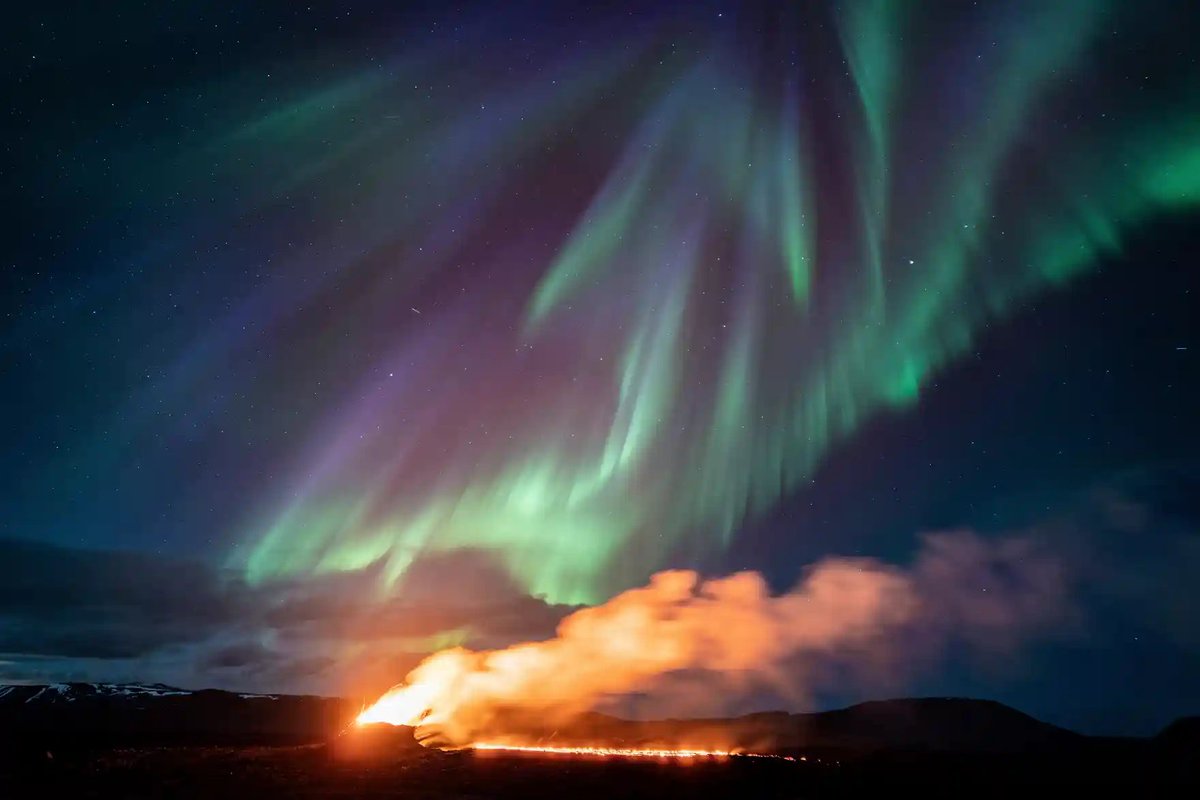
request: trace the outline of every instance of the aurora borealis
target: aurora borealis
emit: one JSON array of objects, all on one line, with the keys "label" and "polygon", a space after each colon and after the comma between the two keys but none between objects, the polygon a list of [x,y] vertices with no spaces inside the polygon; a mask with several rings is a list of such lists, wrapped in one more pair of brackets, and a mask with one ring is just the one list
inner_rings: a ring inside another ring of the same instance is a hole
[{"label": "aurora borealis", "polygon": [[[307,582],[348,581],[379,605],[403,594],[419,562],[482,554],[522,592],[552,606],[598,603],[668,567],[723,569],[770,564],[789,583],[818,552],[853,553],[878,543],[831,523],[819,534],[787,523],[789,509],[815,501],[821,472],[845,463],[839,491],[898,481],[919,464],[871,465],[877,426],[912,424],[939,442],[961,369],[990,347],[1001,348],[993,373],[1046,358],[1057,344],[1023,328],[1040,308],[1067,319],[1101,278],[1172,287],[1195,267],[1184,244],[1155,264],[1138,236],[1195,217],[1200,196],[1200,80],[1189,4],[1104,2],[918,3],[869,0],[839,3],[658,4],[602,9],[561,3],[455,7],[368,3],[335,11],[270,4],[233,13],[187,5],[97,18],[95,9],[50,26],[32,9],[13,62],[6,176],[14,187],[3,341],[11,433],[5,448],[5,536],[66,548],[107,549],[198,559],[250,593],[291,592]],[[1168,436],[1137,434],[1144,447],[1101,458],[1078,453],[1061,495],[1010,510],[1002,524],[1027,526],[1059,516],[1081,486],[1194,458],[1195,426]],[[1091,404],[1164,381],[1154,359],[1138,359],[1141,371],[1117,386],[1098,374],[1052,414],[1025,397],[1029,445],[1098,412],[1096,440],[1138,429],[1140,414],[1089,411]],[[1172,359],[1176,391],[1196,389],[1194,326],[1152,345]],[[925,525],[984,528],[935,485]],[[1054,492],[1054,481],[1006,484],[1014,497]],[[470,619],[407,636],[470,636]],[[901,554],[921,531],[910,529],[881,555]],[[62,654],[8,644],[2,653]],[[1005,474],[1042,473],[1015,461]]]},{"label": "aurora borealis", "polygon": [[[423,550],[481,547],[497,551],[525,587],[555,602],[594,602],[671,562],[672,555],[725,547],[737,526],[810,476],[827,450],[876,413],[912,404],[937,370],[970,347],[979,329],[1031,296],[1061,285],[1119,246],[1123,231],[1153,213],[1200,200],[1200,128],[1196,119],[1168,120],[1150,136],[1119,121],[1062,119],[1093,100],[1070,79],[1097,59],[1094,40],[1109,21],[1101,4],[1042,4],[953,20],[954,49],[925,53],[904,43],[929,34],[916,8],[865,2],[808,20],[779,9],[765,17],[780,37],[757,52],[737,28],[679,32],[662,64],[638,62],[665,43],[635,39],[600,55],[547,65],[549,88],[496,88],[463,118],[449,112],[386,163],[399,186],[538,187],[534,207],[567,205],[553,158],[538,179],[520,175],[525,160],[566,134],[584,163],[607,165],[563,235],[535,229],[542,214],[523,210],[521,233],[492,229],[465,291],[485,299],[422,302],[419,286],[454,268],[470,249],[468,226],[437,231],[440,220],[487,220],[487,198],[431,195],[393,215],[389,259],[364,280],[389,282],[374,298],[390,316],[418,313],[394,351],[368,367],[357,396],[331,410],[321,442],[248,545],[249,578],[359,568],[382,559],[392,580]],[[374,88],[338,87],[340,115],[378,116],[376,95],[400,77],[384,70]],[[600,142],[577,128],[592,108],[630,82],[633,69],[645,77],[605,111],[609,130]],[[255,134],[265,141],[323,121],[297,106],[293,118],[262,121]],[[833,26],[838,38],[812,50],[804,45],[814,24]],[[352,141],[337,157],[350,169],[366,154]],[[1044,129],[1042,165],[1025,138],[1030,129]],[[362,206],[388,202],[388,187],[366,191]],[[830,58],[843,58],[851,75],[829,75]],[[517,174],[475,177],[491,163]],[[1198,87],[1182,79],[1180,101]],[[434,345],[421,339],[445,324]]]}]

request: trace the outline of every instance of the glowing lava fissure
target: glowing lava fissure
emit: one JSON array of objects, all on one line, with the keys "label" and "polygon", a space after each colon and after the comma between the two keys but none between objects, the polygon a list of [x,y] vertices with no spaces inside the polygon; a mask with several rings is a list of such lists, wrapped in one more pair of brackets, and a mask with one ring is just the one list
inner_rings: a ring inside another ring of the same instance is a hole
[{"label": "glowing lava fissure", "polygon": [[683,748],[630,748],[599,746],[532,746],[492,743],[473,743],[468,749],[487,752],[492,751],[554,755],[662,759],[715,759],[738,758],[764,758],[795,762],[796,757],[771,754]]},{"label": "glowing lava fissure", "polygon": [[[516,754],[602,758],[697,760],[718,760],[734,758],[749,758],[770,759],[793,762],[807,760],[806,758],[738,750],[686,746],[652,745],[627,747],[601,744],[523,744],[515,742],[480,741],[456,744],[434,736],[422,738],[417,736],[418,741],[424,746],[435,749],[468,750],[485,753]],[[356,723],[359,727],[380,724],[417,727],[429,718],[429,710],[405,716],[404,723],[386,719],[388,708],[378,703],[359,714]],[[437,739],[441,744],[430,744]]]},{"label": "glowing lava fissure", "polygon": [[[417,738],[425,746],[437,749],[459,749],[487,753],[502,753],[555,756],[644,759],[711,760],[735,758],[761,758],[793,762],[806,759],[774,754],[749,752],[738,750],[662,745],[631,747],[597,744],[564,744],[560,745],[524,744],[513,742],[479,741],[456,744],[441,739],[442,744],[434,745],[428,743],[440,737]],[[358,726],[380,724],[419,727],[431,718],[431,710],[418,708],[414,695],[424,695],[420,686],[409,686],[384,696],[376,703],[359,714],[356,720]],[[408,703],[398,703],[399,698],[405,698]]]}]

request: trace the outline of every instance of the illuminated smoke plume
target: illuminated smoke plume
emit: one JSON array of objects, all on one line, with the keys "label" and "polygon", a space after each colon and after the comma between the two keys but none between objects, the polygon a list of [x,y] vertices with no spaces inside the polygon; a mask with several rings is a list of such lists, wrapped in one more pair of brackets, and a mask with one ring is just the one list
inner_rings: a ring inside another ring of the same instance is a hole
[{"label": "illuminated smoke plume", "polygon": [[581,610],[563,619],[554,638],[487,652],[452,648],[430,656],[360,717],[360,721],[421,725],[458,745],[505,734],[503,727],[514,715],[552,725],[634,692],[649,694],[655,714],[697,716],[728,711],[742,698],[766,691],[795,707],[803,704],[830,666],[854,670],[867,680],[910,667],[953,636],[980,646],[1006,648],[1068,614],[1061,566],[1028,541],[1016,539],[990,543],[968,534],[928,536],[923,551],[909,570],[866,559],[831,558],[815,564],[792,590],[774,596],[761,576],[750,571],[708,580],[686,570],[659,572],[647,585],[621,593],[602,605]]}]

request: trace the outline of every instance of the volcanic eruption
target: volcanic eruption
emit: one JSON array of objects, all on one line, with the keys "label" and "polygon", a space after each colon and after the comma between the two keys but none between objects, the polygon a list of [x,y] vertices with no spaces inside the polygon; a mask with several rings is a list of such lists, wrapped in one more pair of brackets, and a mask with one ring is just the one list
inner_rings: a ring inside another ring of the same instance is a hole
[{"label": "volcanic eruption", "polygon": [[[385,723],[415,727],[418,739],[438,746],[488,748],[518,746],[546,751],[629,751],[699,755],[732,754],[745,748],[714,729],[698,741],[662,732],[629,748],[587,738],[586,725],[579,722],[588,712],[620,706],[622,698],[639,697],[641,715],[687,717],[728,712],[763,694],[793,706],[802,705],[830,670],[868,680],[894,678],[918,656],[952,637],[992,641],[1037,627],[1062,611],[1057,565],[1018,541],[987,543],[965,534],[928,538],[924,552],[909,570],[866,559],[829,558],[811,567],[793,590],[774,595],[761,575],[749,571],[707,580],[689,569],[657,572],[647,585],[620,593],[604,604],[579,610],[562,619],[554,638],[484,652],[458,647],[435,652],[357,717],[359,725]],[[965,595],[962,576],[984,577],[994,590],[983,601]]]}]

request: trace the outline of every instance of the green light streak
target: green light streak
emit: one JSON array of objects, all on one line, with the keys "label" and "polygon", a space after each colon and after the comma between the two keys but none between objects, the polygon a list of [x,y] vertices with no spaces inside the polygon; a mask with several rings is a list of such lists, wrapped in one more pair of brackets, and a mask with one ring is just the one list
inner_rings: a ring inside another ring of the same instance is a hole
[{"label": "green light streak", "polygon": [[[910,407],[939,370],[973,346],[983,329],[1118,252],[1126,231],[1152,217],[1200,203],[1200,118],[1195,109],[1195,79],[1179,78],[1179,100],[1139,118],[1068,130],[1053,112],[1065,104],[1112,12],[1108,3],[1034,3],[1017,19],[982,11],[971,52],[957,41],[930,55],[909,43],[923,12],[911,4],[883,1],[841,4],[834,17],[849,76],[816,84],[801,65],[761,92],[733,56],[696,47],[695,64],[639,91],[622,145],[605,153],[612,167],[571,230],[540,252],[544,269],[523,287],[524,315],[513,321],[513,349],[580,343],[578,362],[557,369],[564,383],[597,370],[593,353],[603,351],[607,393],[541,395],[529,419],[483,451],[430,467],[399,456],[379,464],[352,443],[357,423],[346,422],[342,439],[351,443],[343,473],[305,486],[259,532],[243,568],[251,581],[384,565],[380,592],[389,593],[420,554],[474,547],[492,552],[529,591],[555,602],[590,603],[638,582],[669,559],[723,548],[748,515],[761,513],[811,475],[828,451],[873,416]],[[481,162],[505,163],[534,149],[623,73],[615,65],[604,80],[582,77],[543,98],[493,140],[463,137],[437,163],[471,162],[433,189],[421,209],[426,216],[473,179]],[[817,130],[842,143],[850,164],[831,163]],[[419,229],[428,217],[415,213],[396,222],[405,231]],[[443,131],[433,127],[421,144],[434,152]],[[432,170],[422,161],[407,172],[424,180]],[[1029,148],[1033,138],[1054,148],[1048,157]],[[401,154],[388,167],[402,171],[412,154]],[[472,406],[486,419],[488,398]]]}]

